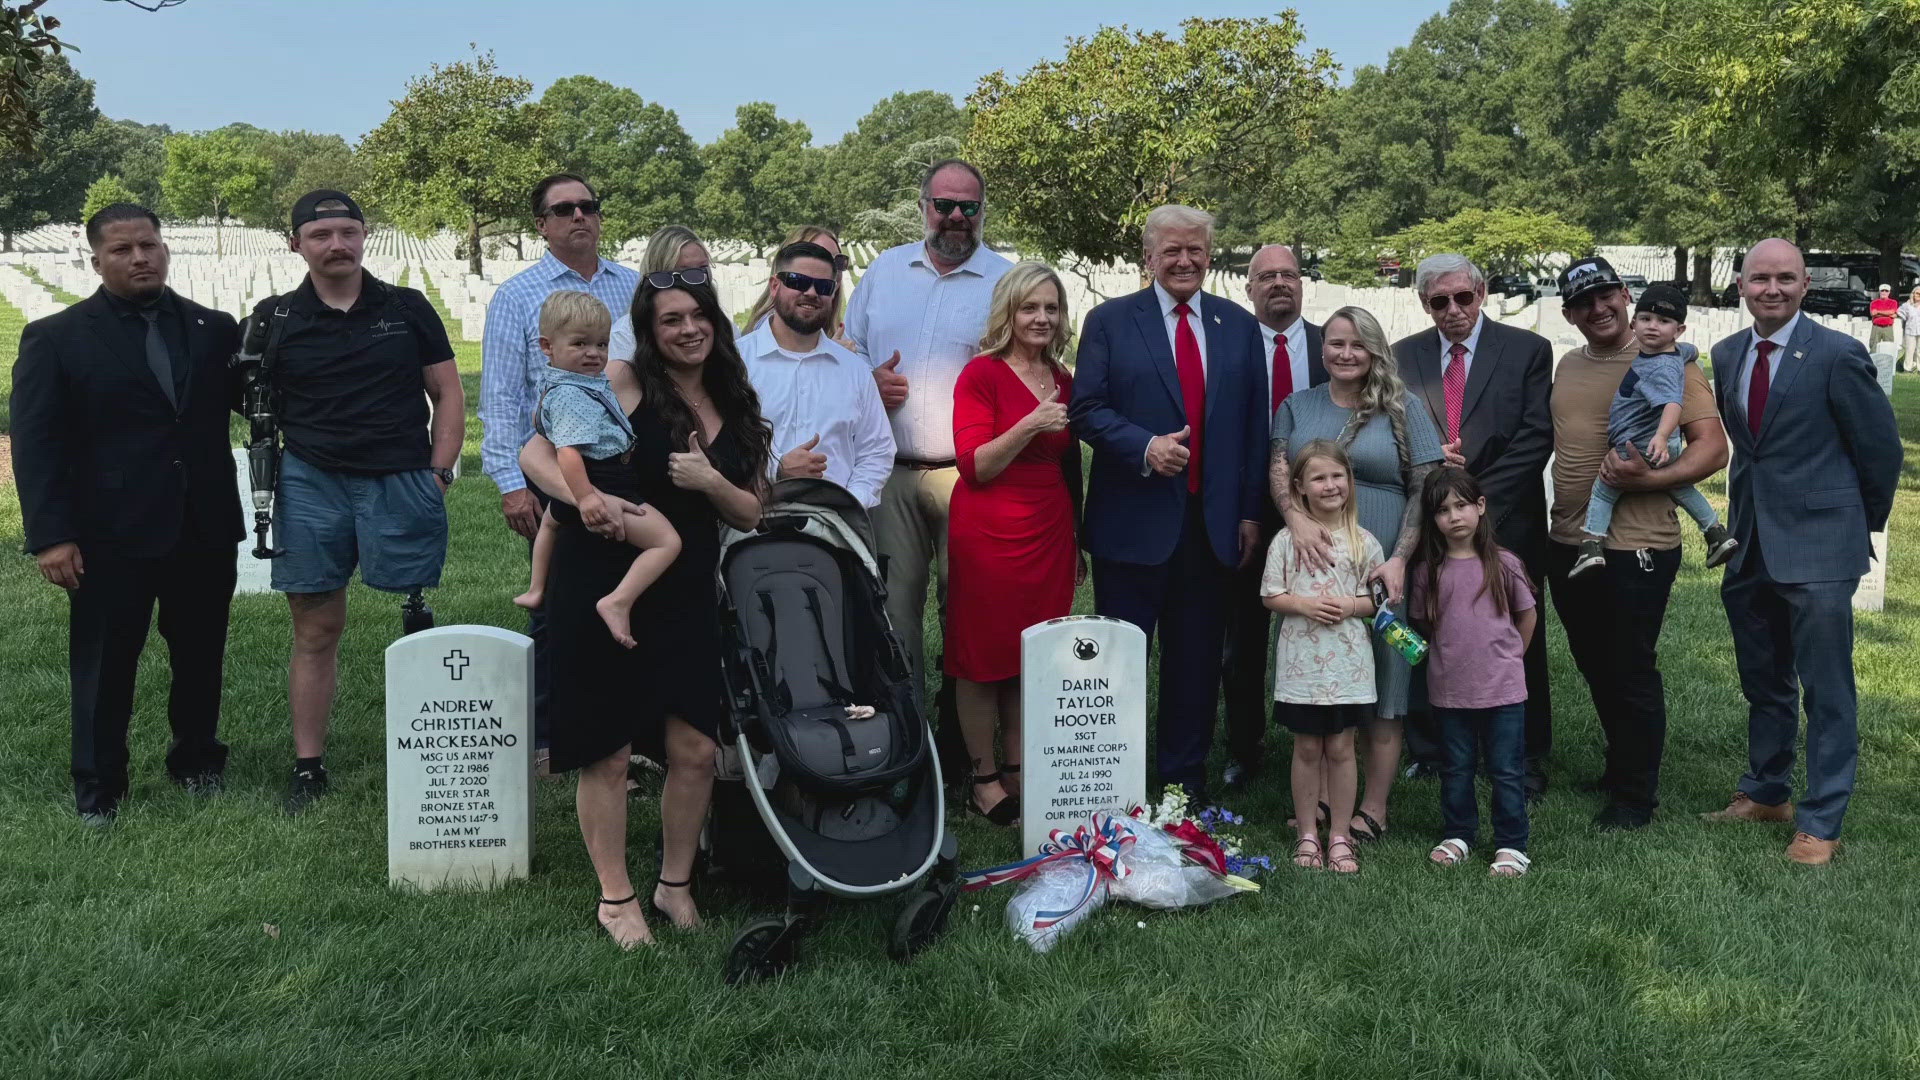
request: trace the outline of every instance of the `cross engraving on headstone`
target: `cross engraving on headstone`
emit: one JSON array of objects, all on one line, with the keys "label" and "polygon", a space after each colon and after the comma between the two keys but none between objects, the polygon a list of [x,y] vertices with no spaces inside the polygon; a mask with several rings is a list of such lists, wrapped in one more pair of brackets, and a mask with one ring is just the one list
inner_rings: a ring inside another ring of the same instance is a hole
[{"label": "cross engraving on headstone", "polygon": [[463,678],[464,669],[469,665],[470,661],[459,649],[453,649],[443,660],[443,665],[450,671],[452,680],[459,681]]}]

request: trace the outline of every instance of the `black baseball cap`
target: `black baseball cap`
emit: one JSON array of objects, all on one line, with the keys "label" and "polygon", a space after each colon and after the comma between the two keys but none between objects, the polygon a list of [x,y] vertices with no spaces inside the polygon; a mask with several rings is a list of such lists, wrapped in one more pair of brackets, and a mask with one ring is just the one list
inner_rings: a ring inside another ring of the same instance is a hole
[{"label": "black baseball cap", "polygon": [[[348,218],[365,223],[365,218],[356,201],[346,193],[330,189],[319,189],[302,196],[294,205],[291,215],[291,226],[295,235],[305,223],[328,218]],[[343,208],[318,209],[322,203],[337,202],[343,204]]]},{"label": "black baseball cap", "polygon": [[1680,290],[1670,285],[1652,285],[1644,290],[1635,308],[1635,313],[1649,312],[1685,324],[1687,311],[1687,296]]},{"label": "black baseball cap", "polygon": [[1571,303],[1578,298],[1611,287],[1623,287],[1625,283],[1607,260],[1598,256],[1590,256],[1574,262],[1558,276],[1558,288],[1563,304]]}]

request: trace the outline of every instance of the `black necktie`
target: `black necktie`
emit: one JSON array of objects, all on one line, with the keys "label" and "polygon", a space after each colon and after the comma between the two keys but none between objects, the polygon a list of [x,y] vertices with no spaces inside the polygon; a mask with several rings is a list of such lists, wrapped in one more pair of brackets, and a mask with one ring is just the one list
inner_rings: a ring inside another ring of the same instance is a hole
[{"label": "black necktie", "polygon": [[170,403],[177,409],[178,405],[175,389],[171,357],[157,322],[159,311],[150,309],[139,312],[147,324],[145,343],[148,364]]}]

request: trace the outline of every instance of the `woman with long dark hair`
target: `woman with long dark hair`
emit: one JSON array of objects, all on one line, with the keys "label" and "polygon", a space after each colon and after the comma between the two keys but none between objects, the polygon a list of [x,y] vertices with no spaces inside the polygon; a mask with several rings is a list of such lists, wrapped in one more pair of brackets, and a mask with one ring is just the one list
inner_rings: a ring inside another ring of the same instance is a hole
[{"label": "woman with long dark hair", "polygon": [[[626,868],[627,764],[633,749],[667,761],[661,804],[662,836],[661,871],[648,907],[683,929],[700,925],[690,881],[697,839],[710,801],[718,722],[725,704],[720,674],[720,630],[714,584],[721,522],[746,530],[758,523],[771,436],[717,298],[701,272],[659,271],[644,276],[630,310],[637,343],[631,363],[610,365],[610,379],[635,433],[630,461],[646,506],[665,515],[683,539],[681,555],[635,605],[631,622],[637,648],[624,650],[605,631],[592,606],[631,561],[631,549],[611,537],[615,522],[589,519],[556,503],[556,517],[564,518],[546,597],[552,674],[552,769],[580,769],[576,801],[581,828],[602,891],[597,920],[624,948],[653,939]],[[564,492],[550,446],[536,437],[522,454],[523,470],[545,489]]]}]

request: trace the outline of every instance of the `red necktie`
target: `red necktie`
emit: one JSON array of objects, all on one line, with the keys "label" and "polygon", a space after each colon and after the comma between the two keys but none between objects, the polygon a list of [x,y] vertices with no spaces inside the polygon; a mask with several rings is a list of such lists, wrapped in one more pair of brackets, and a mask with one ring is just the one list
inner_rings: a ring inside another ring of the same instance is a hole
[{"label": "red necktie", "polygon": [[1467,350],[1463,343],[1454,343],[1450,349],[1450,362],[1444,374],[1442,382],[1446,415],[1446,442],[1459,441],[1465,381],[1467,373],[1464,360]]},{"label": "red necktie", "polygon": [[1284,400],[1294,389],[1291,370],[1291,360],[1286,334],[1276,334],[1272,368],[1272,396],[1271,409],[1276,412]]},{"label": "red necktie", "polygon": [[1175,354],[1177,374],[1184,403],[1190,435],[1186,443],[1190,451],[1190,457],[1186,470],[1188,492],[1197,494],[1200,489],[1200,470],[1205,408],[1205,374],[1198,341],[1188,320],[1192,309],[1184,302],[1176,305],[1173,310],[1178,317],[1175,334]]},{"label": "red necktie", "polygon": [[1757,440],[1759,435],[1770,388],[1770,356],[1778,344],[1768,340],[1762,340],[1756,345],[1757,357],[1754,369],[1751,374],[1747,399],[1747,411],[1750,431]]}]

